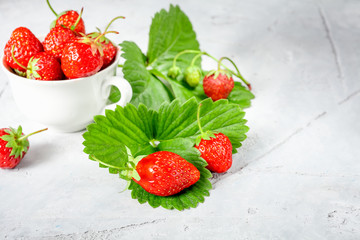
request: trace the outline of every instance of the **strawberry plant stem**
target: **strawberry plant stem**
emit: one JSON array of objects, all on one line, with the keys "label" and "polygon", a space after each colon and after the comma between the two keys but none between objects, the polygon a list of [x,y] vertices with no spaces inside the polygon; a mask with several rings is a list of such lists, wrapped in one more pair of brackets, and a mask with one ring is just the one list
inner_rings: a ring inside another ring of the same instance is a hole
[{"label": "strawberry plant stem", "polygon": [[12,45],[11,51],[11,55],[14,61],[21,67],[26,70],[27,70],[27,67],[26,67],[17,61],[17,60],[14,55],[14,51],[15,45]]},{"label": "strawberry plant stem", "polygon": [[202,52],[198,50],[185,50],[177,54],[174,58],[173,63],[173,67],[177,66],[176,65],[176,62],[177,58],[183,54],[192,53],[198,53],[198,54]]},{"label": "strawberry plant stem", "polygon": [[23,136],[18,139],[20,141],[21,141],[28,138],[29,136],[45,131],[49,129],[47,128],[43,129],[42,129],[29,134]]},{"label": "strawberry plant stem", "polygon": [[192,60],[190,66],[193,66],[194,65],[196,60],[201,56],[206,53],[202,52],[201,52],[195,56]]},{"label": "strawberry plant stem", "polygon": [[[238,69],[236,65],[231,59],[227,57],[223,57],[220,59],[219,60],[209,54],[209,53],[206,52],[203,54],[211,58],[217,62],[218,62],[218,67],[219,69],[219,65],[223,66],[223,67],[234,75],[241,79],[247,86],[249,89],[250,91],[251,89],[251,84],[245,80],[243,76],[241,75],[239,70]],[[237,71],[237,73],[236,73],[230,69],[222,63],[221,62],[222,59],[226,59],[231,62]]]},{"label": "strawberry plant stem", "polygon": [[110,26],[115,20],[120,19],[120,18],[125,19],[125,17],[121,16],[117,16],[119,17],[116,17],[110,21],[106,28],[105,28],[104,32],[106,32]]},{"label": "strawberry plant stem", "polygon": [[108,167],[120,170],[133,170],[132,168],[124,167],[120,167],[114,166],[110,164],[108,164],[98,159],[94,156],[92,154],[91,159],[92,159],[102,164],[103,165],[107,166]]},{"label": "strawberry plant stem", "polygon": [[198,107],[197,114],[197,121],[199,129],[201,133],[201,135],[204,135],[204,133],[201,126],[200,121],[200,111],[202,104],[200,103]]},{"label": "strawberry plant stem", "polygon": [[48,5],[50,9],[55,15],[56,16],[58,17],[58,15],[52,7],[49,1],[50,0],[46,0]]},{"label": "strawberry plant stem", "polygon": [[73,32],[79,22],[82,16],[83,12],[83,8],[82,8],[78,17],[75,23],[73,23],[75,24],[71,26],[71,29]]}]

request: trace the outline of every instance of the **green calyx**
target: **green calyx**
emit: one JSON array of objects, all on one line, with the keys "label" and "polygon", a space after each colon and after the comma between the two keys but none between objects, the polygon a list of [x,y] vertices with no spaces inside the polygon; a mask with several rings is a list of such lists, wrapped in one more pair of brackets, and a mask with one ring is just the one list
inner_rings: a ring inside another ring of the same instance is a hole
[{"label": "green calyx", "polygon": [[30,57],[32,58],[29,61],[26,73],[26,77],[29,79],[38,79],[42,77],[38,74],[37,70],[39,70],[39,66],[38,68],[37,63],[39,60],[39,58]]},{"label": "green calyx", "polygon": [[126,164],[126,167],[120,167],[109,164],[108,164],[104,162],[92,155],[91,159],[96,161],[105,166],[118,170],[119,174],[119,177],[129,182],[125,190],[127,189],[130,184],[131,180],[134,179],[138,181],[140,180],[140,176],[136,170],[136,166],[141,159],[145,157],[145,155],[140,155],[134,158],[131,153],[130,148],[126,147],[127,154],[128,156],[128,160]]},{"label": "green calyx", "polygon": [[47,128],[45,129],[40,130],[27,135],[23,135],[22,128],[20,125],[17,129],[11,128],[11,127],[4,132],[8,133],[8,135],[4,135],[0,138],[5,141],[7,142],[6,147],[12,149],[10,155],[10,156],[14,156],[16,158],[20,157],[22,158],[27,151],[29,147],[29,144],[28,137],[34,134],[47,130]]},{"label": "green calyx", "polygon": [[217,79],[217,78],[219,75],[220,74],[226,75],[229,80],[232,76],[232,74],[227,70],[221,69],[217,69],[219,70],[213,70],[209,71],[207,75],[206,76],[208,77],[212,75],[214,75],[214,77],[212,78],[216,79]]},{"label": "green calyx", "polygon": [[196,87],[199,83],[202,75],[201,73],[201,69],[199,67],[190,65],[192,66],[187,67],[185,70],[184,74],[186,82],[192,87]]},{"label": "green calyx", "polygon": [[201,126],[200,119],[200,111],[202,104],[200,103],[197,110],[197,121],[200,132],[200,135],[196,137],[195,141],[195,145],[198,146],[203,138],[205,140],[210,140],[212,138],[216,138],[215,133],[213,131],[207,130],[208,131],[204,132]]},{"label": "green calyx", "polygon": [[79,41],[79,42],[87,44],[89,44],[91,47],[92,54],[95,55],[98,50],[101,56],[103,56],[104,55],[103,50],[103,45],[100,40],[105,34],[112,33],[118,34],[120,32],[112,31],[108,31],[98,35],[94,38],[92,36],[83,34],[84,33],[80,33],[82,37]]}]

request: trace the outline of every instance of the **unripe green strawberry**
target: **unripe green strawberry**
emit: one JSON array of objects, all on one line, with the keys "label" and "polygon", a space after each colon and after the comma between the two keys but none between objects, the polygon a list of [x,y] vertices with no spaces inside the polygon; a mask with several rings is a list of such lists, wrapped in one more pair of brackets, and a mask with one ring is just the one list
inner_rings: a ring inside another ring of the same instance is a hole
[{"label": "unripe green strawberry", "polygon": [[174,66],[170,68],[168,72],[168,76],[175,79],[180,73],[181,71],[179,67],[175,66]]},{"label": "unripe green strawberry", "polygon": [[190,66],[188,67],[187,67],[184,73],[185,79],[188,84],[192,87],[196,87],[199,83],[201,78],[201,72],[200,68],[199,68],[195,66]]},{"label": "unripe green strawberry", "polygon": [[162,196],[169,196],[178,193],[196,183],[200,178],[200,172],[195,166],[187,161],[177,154],[166,151],[160,151],[149,155],[140,160],[136,166],[136,170],[141,180],[132,179],[136,182],[148,192],[155,195]]}]

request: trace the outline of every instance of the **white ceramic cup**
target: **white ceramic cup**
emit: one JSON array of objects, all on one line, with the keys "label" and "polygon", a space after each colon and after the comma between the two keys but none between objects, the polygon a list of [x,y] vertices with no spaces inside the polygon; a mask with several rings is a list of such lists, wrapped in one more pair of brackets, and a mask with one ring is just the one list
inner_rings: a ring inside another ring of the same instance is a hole
[{"label": "white ceramic cup", "polygon": [[[6,63],[3,57],[2,68],[7,75],[11,86],[14,98],[20,110],[30,119],[42,124],[52,130],[60,132],[74,132],[82,130],[90,123],[92,122],[95,115],[103,114],[106,109],[114,110],[117,105],[123,106],[131,100],[132,96],[132,89],[130,84],[124,79],[119,76],[115,76],[118,63],[120,49],[119,49],[115,60],[111,65],[92,76],[81,78],[67,80],[45,81],[28,79],[16,75]],[[115,86],[120,90],[121,96],[119,102],[107,105],[108,98],[110,93],[111,86]]]}]

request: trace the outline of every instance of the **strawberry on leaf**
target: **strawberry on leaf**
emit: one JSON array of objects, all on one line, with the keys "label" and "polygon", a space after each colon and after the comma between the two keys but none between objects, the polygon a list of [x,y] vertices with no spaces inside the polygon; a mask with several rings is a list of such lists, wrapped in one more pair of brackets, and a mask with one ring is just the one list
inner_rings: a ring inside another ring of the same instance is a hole
[{"label": "strawberry on leaf", "polygon": [[[101,115],[94,117],[95,123],[89,125],[84,135],[84,152],[88,154],[90,159],[98,161],[100,167],[108,168],[110,173],[118,174],[127,180],[132,179],[123,171],[131,170],[136,164],[132,160],[144,155],[150,155],[159,151],[167,151],[177,154],[197,168],[200,173],[200,179],[191,186],[174,195],[165,197],[157,196],[148,192],[133,180],[131,180],[129,188],[132,192],[132,197],[142,203],[148,202],[153,207],[161,206],[168,209],[177,209],[181,210],[196,206],[205,200],[211,188],[211,184],[208,179],[213,175],[205,168],[207,164],[205,160],[200,157],[200,151],[194,147],[196,137],[200,134],[197,122],[197,112],[198,104],[194,97],[184,103],[177,100],[170,103],[163,103],[158,110],[151,109],[142,104],[137,107],[131,104],[122,107],[118,106],[115,111],[106,111],[105,116]],[[204,131],[212,130],[224,133],[228,136],[232,144],[234,153],[241,143],[245,139],[248,128],[245,124],[244,113],[237,104],[231,104],[225,100],[214,102],[209,98],[201,102],[202,106],[200,117]]]}]

